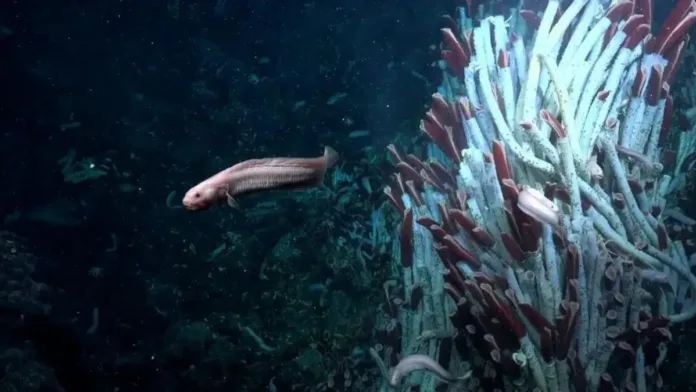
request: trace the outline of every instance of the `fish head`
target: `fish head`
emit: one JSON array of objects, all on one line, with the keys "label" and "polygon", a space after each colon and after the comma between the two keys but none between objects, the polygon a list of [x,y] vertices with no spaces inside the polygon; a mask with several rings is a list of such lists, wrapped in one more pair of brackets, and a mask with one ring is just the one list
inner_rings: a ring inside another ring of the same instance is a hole
[{"label": "fish head", "polygon": [[222,201],[226,191],[208,182],[202,182],[189,190],[185,195],[182,202],[185,208],[192,211],[204,210]]}]

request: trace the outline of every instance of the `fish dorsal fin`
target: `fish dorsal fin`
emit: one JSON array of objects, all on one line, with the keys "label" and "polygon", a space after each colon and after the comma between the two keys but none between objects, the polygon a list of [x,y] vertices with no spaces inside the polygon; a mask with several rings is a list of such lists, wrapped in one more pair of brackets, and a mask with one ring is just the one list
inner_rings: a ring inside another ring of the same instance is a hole
[{"label": "fish dorsal fin", "polygon": [[267,158],[263,158],[261,159],[252,159],[238,163],[234,165],[227,169],[227,171],[231,171],[233,172],[237,171],[241,171],[252,167],[261,166],[267,163],[270,160]]}]

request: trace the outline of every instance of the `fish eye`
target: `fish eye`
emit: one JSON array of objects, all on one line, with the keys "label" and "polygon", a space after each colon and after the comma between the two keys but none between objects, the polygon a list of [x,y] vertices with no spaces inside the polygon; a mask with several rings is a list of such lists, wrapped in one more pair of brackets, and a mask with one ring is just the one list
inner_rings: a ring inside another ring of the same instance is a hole
[{"label": "fish eye", "polygon": [[195,198],[200,198],[201,196],[200,192],[196,192],[194,195]]}]

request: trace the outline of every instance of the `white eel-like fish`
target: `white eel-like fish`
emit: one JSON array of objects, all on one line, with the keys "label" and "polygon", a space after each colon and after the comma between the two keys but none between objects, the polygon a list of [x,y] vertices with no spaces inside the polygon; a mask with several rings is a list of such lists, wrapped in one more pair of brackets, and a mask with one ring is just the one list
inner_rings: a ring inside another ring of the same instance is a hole
[{"label": "white eel-like fish", "polygon": [[471,370],[467,371],[463,376],[456,377],[434,360],[426,355],[414,354],[403,358],[391,371],[388,377],[389,384],[393,387],[399,386],[407,375],[415,371],[426,371],[434,375],[444,382],[449,383],[456,383],[468,379],[471,375]]}]

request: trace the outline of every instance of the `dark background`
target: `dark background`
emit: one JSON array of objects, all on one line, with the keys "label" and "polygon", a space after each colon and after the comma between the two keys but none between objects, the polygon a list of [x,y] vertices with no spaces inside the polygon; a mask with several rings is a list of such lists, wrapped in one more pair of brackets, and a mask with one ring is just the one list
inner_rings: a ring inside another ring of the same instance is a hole
[{"label": "dark background", "polygon": [[[381,289],[379,280],[360,286],[323,267],[317,241],[330,246],[331,236],[316,229],[328,221],[366,220],[381,197],[380,172],[366,167],[366,155],[383,156],[384,147],[398,136],[408,138],[418,135],[417,122],[440,77],[432,64],[438,53],[429,47],[438,42],[439,15],[453,9],[452,2],[417,2],[361,1],[343,2],[217,1],[21,1],[4,1],[0,6],[0,214],[6,252],[0,301],[6,315],[2,382],[25,391],[62,387],[73,391],[123,390],[266,390],[271,377],[282,391],[294,384],[317,382],[293,365],[299,349],[321,336],[331,322],[325,308],[288,304],[291,298],[268,300],[292,289],[285,286],[329,279],[356,302],[345,309],[355,309]],[[259,212],[263,198],[242,200],[241,212],[221,208],[194,215],[177,208],[182,194],[191,186],[226,166],[256,156],[317,156],[326,143],[341,152],[343,168],[371,178],[377,195],[355,193],[359,206],[333,214],[332,202],[310,203],[276,197],[271,211]],[[274,251],[290,234],[300,256],[266,282],[258,279],[259,264],[274,264]],[[78,183],[67,182],[59,160],[71,151],[106,175]],[[257,345],[240,331],[238,324],[253,325],[270,342],[285,341],[281,354],[266,356],[253,353]],[[228,243],[230,264],[223,267],[208,262],[209,252],[222,242]],[[350,355],[350,346],[319,349],[331,361]],[[93,307],[100,309],[98,333],[87,335]],[[313,322],[288,319],[305,310]],[[350,131],[370,130],[368,137],[349,138]],[[368,342],[370,329],[362,329],[353,337]],[[346,96],[332,105],[328,100],[341,92]],[[370,267],[376,274],[384,265],[376,261]]]}]

